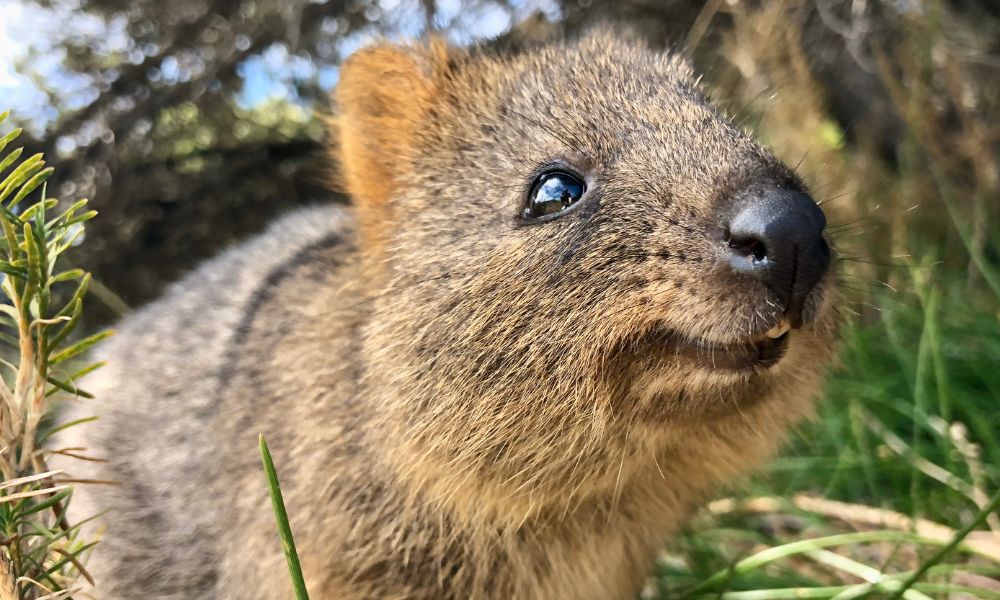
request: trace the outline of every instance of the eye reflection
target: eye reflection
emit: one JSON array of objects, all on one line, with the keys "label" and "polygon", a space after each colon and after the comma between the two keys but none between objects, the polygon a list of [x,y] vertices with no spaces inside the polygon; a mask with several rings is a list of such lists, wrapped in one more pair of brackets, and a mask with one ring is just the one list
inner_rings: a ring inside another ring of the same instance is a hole
[{"label": "eye reflection", "polygon": [[535,219],[560,213],[579,201],[584,192],[584,184],[576,177],[564,172],[550,172],[540,175],[531,190],[525,212],[525,217]]}]

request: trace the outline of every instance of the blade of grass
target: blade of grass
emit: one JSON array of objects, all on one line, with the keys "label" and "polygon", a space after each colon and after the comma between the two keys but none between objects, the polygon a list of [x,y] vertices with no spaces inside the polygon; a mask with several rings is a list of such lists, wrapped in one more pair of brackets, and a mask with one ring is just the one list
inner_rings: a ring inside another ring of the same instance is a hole
[{"label": "blade of grass", "polygon": [[[880,570],[853,560],[845,556],[826,550],[819,549],[805,553],[810,558],[834,568],[860,578],[872,584],[882,583],[886,578],[885,574]],[[908,590],[903,597],[907,600],[932,600],[927,596],[914,590]],[[846,598],[847,594],[839,594],[834,598]]]},{"label": "blade of grass", "polygon": [[953,539],[947,544],[939,549],[931,558],[926,561],[907,579],[903,583],[900,589],[892,596],[891,600],[896,600],[911,587],[930,569],[939,563],[965,539],[973,530],[986,521],[989,516],[1000,508],[1000,490],[991,499],[988,505],[983,508],[971,522],[957,532]]},{"label": "blade of grass", "polygon": [[264,437],[261,433],[259,439],[259,445],[265,472],[267,477],[270,496],[290,574],[295,594],[296,600],[308,600],[308,595],[305,584],[280,488],[278,477],[267,445]]},{"label": "blade of grass", "polygon": [[[708,594],[700,596],[695,600],[789,600],[813,598],[830,599],[842,593],[859,591],[868,594],[877,590],[878,586],[871,584],[848,584],[837,586],[783,588],[757,590],[725,592],[720,594]],[[921,592],[944,595],[955,593],[963,593],[979,598],[992,600],[1000,597],[996,592],[981,588],[944,584],[917,584]],[[888,580],[879,584],[883,590],[889,591],[899,585],[897,581]]]},{"label": "blade of grass", "polygon": [[[747,557],[725,569],[720,570],[706,579],[686,594],[687,598],[716,590],[736,576],[748,573],[776,560],[831,546],[848,545],[877,542],[906,542],[931,545],[942,545],[942,541],[903,531],[881,530],[832,535],[788,543],[763,550]],[[942,552],[938,552],[922,572],[918,570],[917,575],[921,577],[925,571],[939,562],[948,552],[961,546],[965,538],[985,516],[982,516],[957,534],[952,540],[945,544]],[[1000,506],[1000,494],[993,500]],[[992,502],[990,513],[997,508]],[[965,550],[975,552],[974,548],[965,548]]]}]

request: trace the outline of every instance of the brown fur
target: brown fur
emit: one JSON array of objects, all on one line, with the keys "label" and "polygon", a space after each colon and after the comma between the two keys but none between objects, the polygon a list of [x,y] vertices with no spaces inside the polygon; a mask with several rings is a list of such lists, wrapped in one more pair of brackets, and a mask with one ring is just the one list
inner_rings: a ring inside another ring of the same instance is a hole
[{"label": "brown fur", "polygon": [[[728,271],[716,231],[741,192],[765,185],[801,186],[792,173],[710,107],[683,60],[655,53],[610,33],[596,33],[576,43],[559,43],[500,57],[485,50],[381,46],[362,51],[344,65],[339,92],[339,155],[354,210],[316,209],[290,217],[267,233],[207,264],[126,323],[106,351],[110,366],[95,382],[102,421],[80,429],[111,461],[91,475],[120,479],[121,487],[91,489],[79,513],[107,506],[107,532],[92,564],[105,598],[278,598],[290,593],[255,445],[258,431],[269,436],[313,598],[634,598],[659,546],[713,490],[772,454],[789,426],[808,415],[831,350],[836,320],[833,277],[825,279],[806,304],[808,326],[792,332],[787,356],[767,372],[727,372],[700,367],[675,355],[669,339],[697,339],[723,343],[759,335],[781,319],[781,310],[764,285]],[[572,215],[537,226],[517,220],[534,173],[555,161],[568,164],[588,177],[590,200]]]},{"label": "brown fur", "polygon": [[336,94],[338,104],[349,118],[334,119],[333,125],[341,142],[334,153],[339,163],[344,186],[354,197],[360,238],[363,246],[371,252],[381,248],[387,236],[387,223],[391,222],[390,198],[407,175],[415,150],[414,145],[419,127],[426,121],[426,113],[433,105],[447,66],[446,48],[441,40],[436,39],[424,46],[408,48],[377,46],[354,55],[345,62]]}]

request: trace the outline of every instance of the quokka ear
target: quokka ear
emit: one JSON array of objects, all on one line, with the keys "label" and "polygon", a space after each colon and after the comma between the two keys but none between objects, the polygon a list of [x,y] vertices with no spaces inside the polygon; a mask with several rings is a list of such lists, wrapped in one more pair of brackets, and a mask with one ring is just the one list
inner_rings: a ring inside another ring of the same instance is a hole
[{"label": "quokka ear", "polygon": [[341,67],[340,80],[335,93],[337,115],[334,119],[334,149],[343,185],[354,201],[360,229],[361,243],[366,247],[380,246],[386,229],[392,221],[392,198],[398,191],[399,182],[412,167],[418,135],[430,109],[438,100],[439,84],[449,68],[449,50],[442,40],[434,39],[421,46],[378,45],[361,50],[349,57]]}]

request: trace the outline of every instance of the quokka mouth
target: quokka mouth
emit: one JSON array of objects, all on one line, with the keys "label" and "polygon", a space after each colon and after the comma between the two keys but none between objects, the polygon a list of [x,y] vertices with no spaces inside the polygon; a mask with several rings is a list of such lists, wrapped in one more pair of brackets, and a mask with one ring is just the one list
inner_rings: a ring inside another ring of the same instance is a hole
[{"label": "quokka mouth", "polygon": [[707,370],[744,371],[762,372],[778,364],[784,356],[788,347],[791,327],[784,319],[780,324],[773,327],[762,335],[733,343],[724,344],[703,340],[693,340],[670,329],[653,330],[647,337],[648,341],[661,348],[669,356],[692,363]]}]

